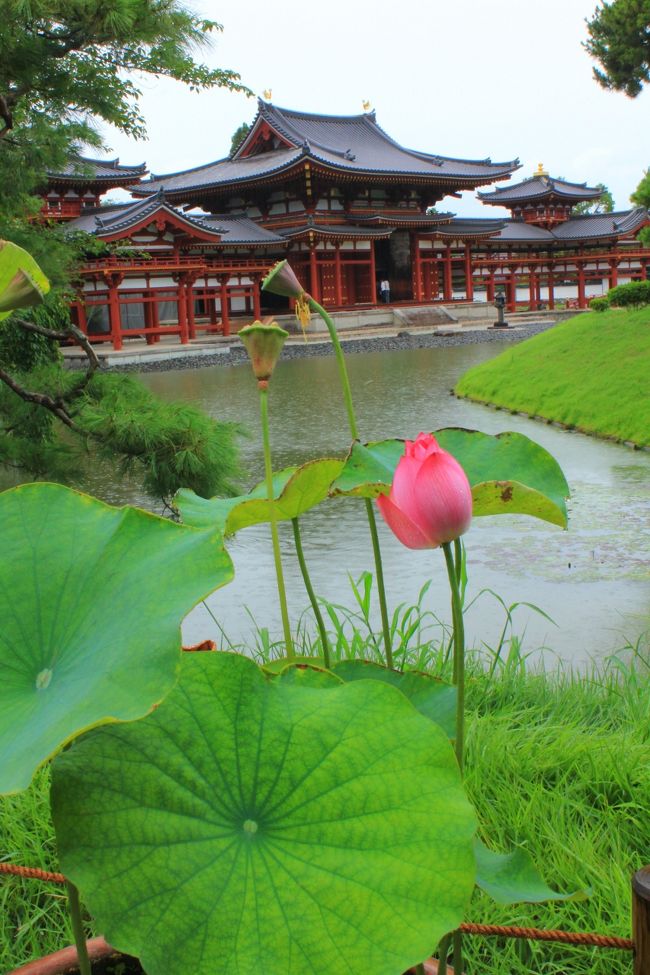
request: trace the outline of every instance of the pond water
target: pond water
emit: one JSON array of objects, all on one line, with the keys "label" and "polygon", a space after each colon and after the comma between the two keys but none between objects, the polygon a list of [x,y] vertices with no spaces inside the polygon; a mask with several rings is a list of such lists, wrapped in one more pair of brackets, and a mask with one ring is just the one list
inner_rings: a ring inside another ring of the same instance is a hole
[{"label": "pond water", "polygon": [[[471,366],[499,353],[501,345],[481,343],[457,347],[350,355],[347,359],[362,439],[372,440],[398,436],[414,437],[419,431],[454,425],[495,433],[514,429],[536,440],[560,460],[572,491],[569,531],[519,516],[477,518],[465,538],[468,554],[470,599],[482,589],[492,589],[505,603],[530,602],[541,608],[555,623],[522,606],[514,614],[514,629],[528,652],[546,648],[548,665],[558,658],[578,666],[613,652],[647,632],[650,625],[650,455],[455,399],[449,392],[457,378]],[[342,456],[348,445],[347,427],[334,358],[316,357],[279,362],[270,390],[271,434],[275,470],[319,456]],[[302,519],[303,544],[317,594],[331,601],[353,606],[349,580],[374,567],[362,501],[342,499],[321,505]],[[243,530],[228,544],[236,569],[235,581],[209,599],[210,609],[234,644],[254,640],[255,625],[269,628],[272,640],[281,634],[268,525]],[[194,402],[219,419],[239,421],[252,433],[241,449],[251,485],[263,477],[257,394],[249,365],[227,368],[221,367],[144,375],[145,382],[160,396]],[[414,602],[425,580],[433,580],[424,605],[439,617],[450,619],[444,558],[439,550],[415,552],[404,549],[379,519],[390,607]],[[467,613],[468,643],[495,647],[505,616],[496,598],[484,594]],[[281,542],[291,616],[296,620],[308,604],[295,558],[290,525],[281,525]],[[202,606],[186,619],[183,637],[191,643],[210,636],[224,644],[217,625]],[[95,484],[95,491],[108,499],[142,501],[123,485]]]}]

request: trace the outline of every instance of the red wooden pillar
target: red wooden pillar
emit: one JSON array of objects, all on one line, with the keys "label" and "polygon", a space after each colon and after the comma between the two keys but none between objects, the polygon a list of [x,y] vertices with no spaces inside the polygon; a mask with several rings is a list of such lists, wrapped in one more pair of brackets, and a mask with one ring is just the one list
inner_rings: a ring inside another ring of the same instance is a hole
[{"label": "red wooden pillar", "polygon": [[86,309],[83,300],[77,300],[74,305],[77,315],[77,325],[84,334],[88,335]]},{"label": "red wooden pillar", "polygon": [[451,245],[447,245],[444,257],[443,274],[443,296],[445,301],[451,301],[453,296],[452,285],[452,270],[451,249]]},{"label": "red wooden pillar", "polygon": [[[144,321],[146,330],[147,329],[153,328],[152,313],[151,292],[148,288],[143,294]],[[148,332],[145,336],[147,345],[151,345],[155,343],[156,336]]]},{"label": "red wooden pillar", "polygon": [[316,301],[320,302],[320,295],[318,283],[318,276],[317,257],[315,245],[311,245],[309,253],[310,273],[310,293]]},{"label": "red wooden pillar", "polygon": [[111,338],[114,350],[119,351],[123,348],[121,321],[118,287],[124,276],[118,273],[109,275],[108,280],[109,302],[109,317]]},{"label": "red wooden pillar", "polygon": [[555,306],[554,289],[554,275],[551,267],[548,274],[548,306],[550,310],[553,310]]},{"label": "red wooden pillar", "polygon": [[374,305],[377,303],[377,284],[376,267],[375,244],[374,240],[370,239],[370,267],[369,271],[370,275],[370,303]]},{"label": "red wooden pillar", "polygon": [[532,269],[529,273],[529,304],[530,310],[537,310],[536,293],[536,276]]},{"label": "red wooden pillar", "polygon": [[489,269],[489,273],[487,283],[487,290],[486,297],[488,302],[494,302],[495,298],[495,272],[493,267]]},{"label": "red wooden pillar", "polygon": [[613,258],[610,262],[609,285],[610,289],[616,287],[618,283],[618,258]]},{"label": "red wooden pillar", "polygon": [[516,275],[514,270],[511,270],[507,285],[508,296],[507,297],[507,311],[516,312]]},{"label": "red wooden pillar", "polygon": [[585,273],[583,261],[578,261],[578,276],[577,280],[578,288],[578,307],[582,309],[587,307],[585,284]]},{"label": "red wooden pillar", "polygon": [[647,280],[647,266],[644,259],[641,255],[640,262],[640,275],[639,280],[643,281]]},{"label": "red wooden pillar", "polygon": [[209,319],[211,330],[217,325],[216,298],[216,293],[211,290],[208,291],[208,282],[206,276],[206,285],[205,298],[208,308]]},{"label": "red wooden pillar", "polygon": [[180,331],[180,340],[181,344],[188,344],[189,340],[188,331],[186,291],[182,274],[177,276],[177,314]]},{"label": "red wooden pillar", "polygon": [[417,234],[412,237],[412,245],[413,285],[413,297],[420,304],[423,300],[422,263],[420,248],[420,242]]},{"label": "red wooden pillar", "polygon": [[472,301],[474,300],[473,278],[471,255],[471,247],[467,242],[465,248],[465,268],[466,296],[467,300]]},{"label": "red wooden pillar", "polygon": [[[159,312],[157,294],[155,290],[151,292],[154,299],[151,305],[151,315],[152,327],[157,328],[160,326]],[[156,333],[153,337],[154,344],[160,342],[160,335]]]},{"label": "red wooden pillar", "polygon": [[[342,271],[341,264],[340,243],[335,243],[335,303],[338,308],[343,304],[342,289]],[[371,292],[371,301],[372,299],[372,290]],[[371,290],[372,288],[372,281],[371,283]]]},{"label": "red wooden pillar", "polygon": [[188,328],[188,339],[196,339],[196,330],[194,308],[194,295],[193,288],[194,280],[193,276],[188,274],[186,277],[185,288],[186,286],[186,309]]},{"label": "red wooden pillar", "polygon": [[228,284],[229,276],[225,275],[220,277],[220,309],[223,335],[226,336],[230,335],[230,322],[229,305]]},{"label": "red wooden pillar", "polygon": [[260,286],[261,275],[252,275],[253,285],[252,295],[253,299],[253,316],[256,321],[261,320],[261,307]]}]

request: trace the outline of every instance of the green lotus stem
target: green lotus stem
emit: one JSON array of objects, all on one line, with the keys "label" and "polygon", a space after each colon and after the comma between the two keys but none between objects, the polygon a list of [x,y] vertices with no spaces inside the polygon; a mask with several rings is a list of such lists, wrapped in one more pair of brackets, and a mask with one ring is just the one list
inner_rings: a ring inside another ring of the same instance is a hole
[{"label": "green lotus stem", "polygon": [[463,616],[458,579],[455,572],[454,559],[452,554],[451,543],[446,542],[442,544],[450,584],[453,628],[454,653],[453,662],[453,682],[457,688],[455,753],[462,776],[464,764],[464,698],[465,694],[464,639],[464,629]]},{"label": "green lotus stem", "polygon": [[65,883],[68,899],[68,907],[77,953],[77,957],[80,975],[91,975],[91,967],[87,949],[86,939],[84,931],[78,888],[67,879]]},{"label": "green lotus stem", "polygon": [[447,935],[440,940],[438,951],[438,975],[447,975],[447,960],[451,939],[451,935]]},{"label": "green lotus stem", "polygon": [[317,624],[321,640],[324,660],[326,668],[330,670],[331,662],[330,648],[323,618],[318,605],[317,597],[312,585],[306,562],[304,556],[298,517],[294,517],[292,523],[296,552],[303,579],[311,604]]},{"label": "green lotus stem", "polygon": [[295,655],[291,633],[285,587],[275,510],[273,506],[273,478],[271,456],[268,413],[268,388],[266,382],[260,382],[258,385],[260,397],[260,409],[262,430],[267,491],[267,496],[271,504],[271,517],[270,522],[278,592],[285,642],[286,656],[289,661],[295,659]]},{"label": "green lotus stem", "polygon": [[416,975],[425,975],[424,963],[420,963],[416,965],[415,970]]},{"label": "green lotus stem", "polygon": [[[338,367],[348,419],[350,432],[353,440],[359,440],[359,435],[345,359],[334,322],[324,308],[309,295],[308,300],[310,309],[317,312],[326,324],[333,346]],[[372,542],[378,593],[387,666],[393,667],[392,645],[381,554],[374,512],[371,501],[366,498],[366,509]]]},{"label": "green lotus stem", "polygon": [[454,973],[458,973],[458,975],[462,975],[463,966],[462,947],[462,934],[460,930],[458,930],[453,933],[453,961]]},{"label": "green lotus stem", "polygon": [[[450,542],[442,543],[450,585],[453,628],[454,653],[453,662],[453,681],[457,688],[455,735],[455,752],[461,775],[464,769],[464,701],[465,693],[464,625],[460,591],[460,573],[456,571],[456,566],[460,564],[461,553],[459,540],[454,541],[456,565]],[[453,940],[453,959],[454,973],[462,973],[462,935],[460,931],[455,931],[452,936]]]},{"label": "green lotus stem", "polygon": [[389,668],[393,667],[392,645],[383,571],[383,565],[382,561],[374,509],[370,499],[365,499],[365,503],[373,550],[381,618],[386,657],[386,663]]}]

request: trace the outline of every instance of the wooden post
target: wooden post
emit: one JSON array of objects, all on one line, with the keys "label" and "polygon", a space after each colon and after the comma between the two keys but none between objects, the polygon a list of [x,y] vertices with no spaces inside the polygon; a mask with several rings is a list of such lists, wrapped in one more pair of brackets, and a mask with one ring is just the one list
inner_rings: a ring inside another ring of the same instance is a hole
[{"label": "wooden post", "polygon": [[634,874],[632,881],[632,917],[633,939],[635,947],[634,956],[634,975],[648,975],[650,971],[650,866],[646,866]]},{"label": "wooden post", "polygon": [[529,304],[530,310],[537,310],[536,295],[536,277],[534,272],[531,269],[529,272]]},{"label": "wooden post", "polygon": [[548,306],[551,311],[555,308],[554,283],[554,275],[552,269],[550,269],[548,275]]},{"label": "wooden post", "polygon": [[253,316],[256,322],[261,319],[261,307],[260,284],[261,276],[256,274],[257,275],[252,275],[253,287],[252,293],[253,301]]},{"label": "wooden post", "polygon": [[220,309],[222,325],[222,331],[224,336],[230,335],[229,295],[228,294],[228,283],[229,277],[224,275],[220,277]]},{"label": "wooden post", "polygon": [[609,284],[610,289],[616,287],[618,283],[618,262],[617,258],[615,258],[610,261],[610,265]]},{"label": "wooden post", "polygon": [[444,257],[443,276],[443,296],[445,301],[451,301],[453,296],[452,283],[452,268],[451,245],[447,245]]},{"label": "wooden post", "polygon": [[189,339],[196,339],[196,330],[194,310],[194,295],[193,286],[194,280],[191,275],[186,275],[186,311],[188,327],[188,335]]},{"label": "wooden post", "polygon": [[183,280],[184,276],[182,274],[177,277],[177,314],[180,331],[180,344],[187,344],[189,343],[187,312],[187,306],[185,285]]},{"label": "wooden post", "polygon": [[473,301],[474,297],[471,255],[471,248],[469,244],[465,244],[465,269],[466,291],[466,297],[468,301]]},{"label": "wooden post", "polygon": [[111,337],[114,350],[118,351],[122,349],[123,344],[122,339],[121,319],[119,301],[118,287],[122,279],[121,274],[110,275],[108,280],[109,300],[109,317]]},{"label": "wooden post", "polygon": [[317,255],[315,245],[311,245],[309,253],[310,263],[310,294],[316,301],[320,301],[320,293],[318,285]]},{"label": "wooden post", "polygon": [[495,272],[493,267],[489,269],[489,274],[487,284],[487,290],[486,297],[488,302],[494,302],[495,298]]},{"label": "wooden post", "polygon": [[343,304],[342,291],[342,276],[340,247],[340,243],[338,241],[335,245],[335,303],[338,308]]},{"label": "wooden post", "polygon": [[370,303],[375,306],[377,302],[377,284],[376,267],[375,246],[375,242],[372,238],[370,241],[370,266],[369,270],[370,276]]},{"label": "wooden post", "polygon": [[585,284],[585,273],[583,261],[579,261],[578,266],[578,307],[582,309],[587,307]]}]

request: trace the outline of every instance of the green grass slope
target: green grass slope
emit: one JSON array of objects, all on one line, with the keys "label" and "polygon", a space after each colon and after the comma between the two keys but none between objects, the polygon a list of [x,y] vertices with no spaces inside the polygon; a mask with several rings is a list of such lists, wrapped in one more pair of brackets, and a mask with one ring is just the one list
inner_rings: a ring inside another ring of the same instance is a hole
[{"label": "green grass slope", "polygon": [[611,310],[604,313],[590,313],[574,318],[507,350],[488,362],[474,368],[461,377],[455,388],[457,394],[470,399],[540,416],[604,437],[611,437],[650,446],[650,307],[635,311]]}]

